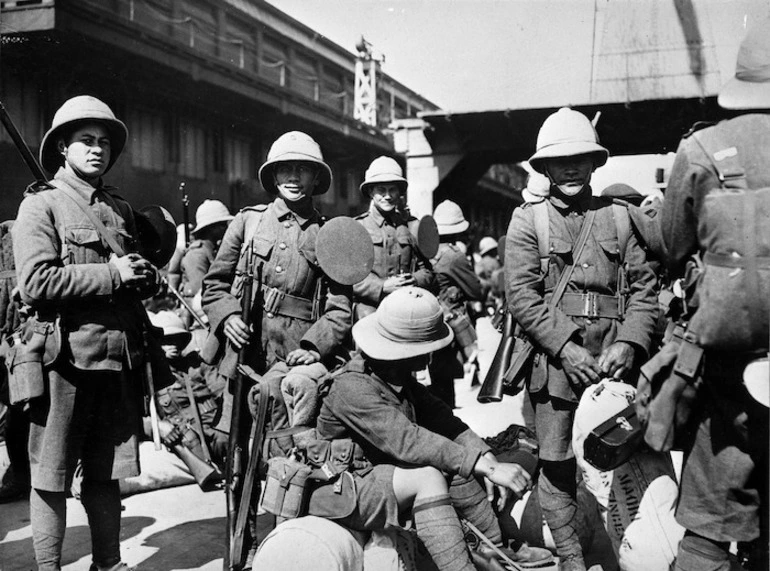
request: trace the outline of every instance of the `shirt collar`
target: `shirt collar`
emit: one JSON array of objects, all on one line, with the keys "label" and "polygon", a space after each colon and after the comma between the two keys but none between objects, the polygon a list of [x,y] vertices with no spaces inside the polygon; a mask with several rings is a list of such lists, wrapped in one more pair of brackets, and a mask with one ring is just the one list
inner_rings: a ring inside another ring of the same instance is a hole
[{"label": "shirt collar", "polygon": [[274,213],[279,220],[283,220],[290,217],[296,219],[300,227],[304,229],[308,225],[317,218],[317,214],[311,203],[308,209],[308,213],[300,213],[289,208],[286,202],[282,197],[279,196],[274,199]]},{"label": "shirt collar", "polygon": [[375,223],[380,227],[387,223],[389,225],[394,227],[404,223],[404,218],[396,209],[386,216],[372,203],[370,205],[370,216]]}]

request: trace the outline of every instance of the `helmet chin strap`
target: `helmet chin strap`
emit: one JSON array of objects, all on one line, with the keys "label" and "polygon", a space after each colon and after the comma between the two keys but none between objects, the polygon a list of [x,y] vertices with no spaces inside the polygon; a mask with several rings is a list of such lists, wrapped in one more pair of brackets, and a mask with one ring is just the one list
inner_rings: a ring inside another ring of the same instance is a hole
[{"label": "helmet chin strap", "polygon": [[546,175],[552,185],[557,187],[561,193],[568,197],[573,197],[581,193],[585,188],[590,180],[590,175],[576,191],[575,189],[576,187],[567,185],[559,184],[554,180],[546,165],[544,169]]}]

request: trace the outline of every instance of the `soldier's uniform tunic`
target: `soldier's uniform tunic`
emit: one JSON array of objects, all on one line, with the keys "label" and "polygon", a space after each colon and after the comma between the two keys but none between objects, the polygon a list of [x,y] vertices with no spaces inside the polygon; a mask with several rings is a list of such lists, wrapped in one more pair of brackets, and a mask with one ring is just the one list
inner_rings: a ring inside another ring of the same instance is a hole
[{"label": "soldier's uniform tunic", "polygon": [[[768,409],[754,402],[742,383],[742,371],[750,357],[737,354],[722,356],[706,353],[704,368],[703,410],[699,410],[700,424],[693,443],[685,458],[676,516],[678,521],[690,531],[716,541],[749,541],[762,535],[766,549],[768,532]],[[721,185],[709,159],[694,139],[710,135],[711,130],[719,130],[725,143],[736,147],[750,188],[770,187],[770,116],[766,114],[746,114],[697,132],[682,140],[677,153],[660,215],[663,241],[667,252],[667,264],[672,278],[680,277],[690,256],[707,248],[699,233],[700,214],[706,195]]]},{"label": "soldier's uniform tunic", "polygon": [[193,298],[200,290],[202,286],[203,279],[208,271],[216,256],[216,245],[211,240],[205,239],[196,239],[191,242],[182,259],[181,264],[181,271],[182,273],[180,293],[189,300]]},{"label": "soldier's uniform tunic", "polygon": [[[537,432],[542,447],[540,456],[551,461],[572,458],[570,439],[572,416],[581,391],[572,386],[562,368],[558,354],[569,339],[576,341],[597,358],[604,348],[615,342],[628,342],[644,354],[648,348],[657,310],[655,289],[656,279],[634,234],[630,234],[622,261],[613,209],[607,200],[592,197],[589,189],[585,189],[582,195],[569,204],[557,196],[551,195],[547,204],[549,211],[550,258],[546,275],[542,276],[532,205],[527,204],[515,210],[507,233],[505,266],[507,280],[506,297],[511,314],[535,343],[540,355],[536,357],[529,389],[534,401],[555,400],[568,404],[569,414],[557,413],[558,421],[537,413]],[[607,296],[617,295],[618,270],[622,262],[627,267],[628,289],[623,318],[570,316],[560,309],[550,307],[547,302],[565,267],[571,260],[571,253],[589,207],[597,209],[594,225],[581,257],[577,260],[566,294],[591,292]]]},{"label": "soldier's uniform tunic", "polygon": [[[209,319],[212,333],[223,339],[222,327],[228,317],[241,312],[242,273],[246,268],[249,242],[253,253],[255,275],[261,273],[261,297],[267,306],[262,310],[252,312],[256,319],[260,319],[261,338],[250,343],[247,363],[261,374],[272,368],[275,375],[271,388],[274,392],[272,418],[274,428],[284,428],[290,424],[280,391],[280,381],[289,369],[283,362],[290,352],[299,348],[318,351],[324,364],[330,365],[349,334],[351,325],[351,308],[350,289],[326,279],[320,298],[315,306],[316,291],[324,274],[317,263],[315,248],[316,239],[322,220],[316,209],[309,210],[307,219],[289,210],[283,198],[277,196],[271,204],[248,207],[238,213],[228,227],[217,256],[203,282],[202,306]],[[219,367],[220,374],[232,379],[236,372],[237,353],[227,341],[220,340],[226,346]],[[253,291],[257,295],[257,283]]]},{"label": "soldier's uniform tunic", "polygon": [[[137,310],[138,296],[135,291],[121,288],[118,269],[108,262],[111,252],[103,243],[97,230],[79,207],[59,189],[46,189],[27,195],[22,202],[12,232],[21,299],[43,315],[60,315],[63,329],[62,351],[55,364],[46,371],[49,395],[30,402],[30,447],[32,486],[41,490],[60,492],[67,489],[78,459],[82,460],[85,477],[105,481],[138,475],[139,471],[138,438],[140,431],[140,382],[137,376],[145,360],[142,337],[143,319]],[[109,187],[95,188],[61,168],[55,175],[54,182],[66,184],[81,196],[127,252],[135,252],[136,229],[132,208]]]},{"label": "soldier's uniform tunic", "polygon": [[435,394],[451,407],[455,405],[454,379],[464,377],[463,364],[476,347],[476,334],[467,311],[467,302],[482,300],[482,287],[467,258],[461,250],[452,244],[442,243],[432,262],[439,288],[438,298],[444,312],[445,318],[455,333],[455,339],[451,344],[435,353],[430,366],[431,380],[431,387]]},{"label": "soldier's uniform tunic", "polygon": [[375,251],[373,268],[366,278],[353,286],[354,300],[356,308],[356,321],[374,312],[383,297],[383,284],[387,278],[403,273],[411,273],[415,279],[415,285],[436,292],[435,277],[429,264],[419,252],[416,240],[409,229],[406,218],[397,211],[386,217],[372,204],[368,211],[356,218],[366,229],[371,236]]}]

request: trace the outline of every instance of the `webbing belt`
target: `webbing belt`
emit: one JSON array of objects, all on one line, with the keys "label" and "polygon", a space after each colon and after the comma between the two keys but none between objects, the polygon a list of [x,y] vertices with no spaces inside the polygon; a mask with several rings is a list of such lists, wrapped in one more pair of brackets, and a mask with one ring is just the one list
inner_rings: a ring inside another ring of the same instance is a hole
[{"label": "webbing belt", "polygon": [[264,288],[263,297],[263,306],[267,316],[272,317],[270,314],[283,316],[312,322],[313,304],[312,300],[296,296],[285,293],[274,287]]},{"label": "webbing belt", "polygon": [[579,316],[589,318],[600,318],[621,319],[624,317],[625,301],[622,295],[613,296],[598,294],[594,292],[589,292],[585,293],[567,293],[563,294],[559,307],[566,314],[570,316]]},{"label": "webbing belt", "polygon": [[[749,263],[746,256],[735,256],[727,254],[719,254],[711,252],[706,252],[703,257],[704,264],[723,267],[746,268]],[[758,256],[754,258],[757,267],[770,268],[770,257],[762,257]]]}]

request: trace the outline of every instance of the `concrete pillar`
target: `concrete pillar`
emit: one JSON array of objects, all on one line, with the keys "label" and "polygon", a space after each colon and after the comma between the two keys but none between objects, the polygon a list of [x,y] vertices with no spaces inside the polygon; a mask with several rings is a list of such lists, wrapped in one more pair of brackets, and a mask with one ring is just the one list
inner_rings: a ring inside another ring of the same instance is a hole
[{"label": "concrete pillar", "polygon": [[407,197],[407,203],[412,214],[418,218],[428,214],[432,214],[434,207],[433,194],[441,181],[458,163],[462,157],[460,153],[435,155],[423,131],[427,125],[422,119],[417,118],[399,119],[393,123],[394,131],[394,146],[396,152],[406,156],[406,177],[409,182]]}]

